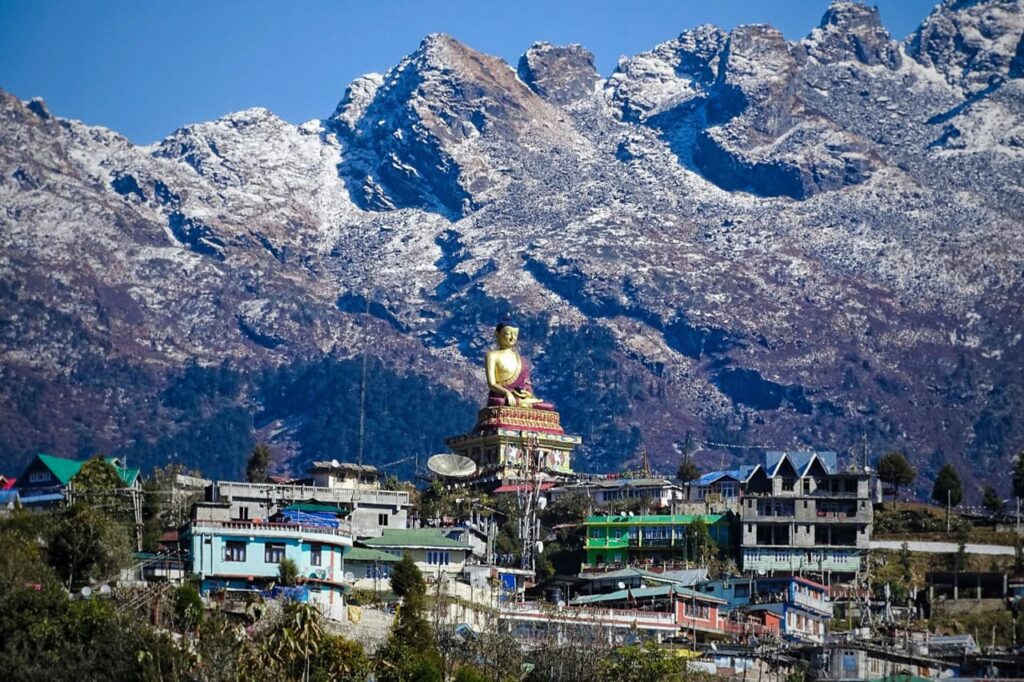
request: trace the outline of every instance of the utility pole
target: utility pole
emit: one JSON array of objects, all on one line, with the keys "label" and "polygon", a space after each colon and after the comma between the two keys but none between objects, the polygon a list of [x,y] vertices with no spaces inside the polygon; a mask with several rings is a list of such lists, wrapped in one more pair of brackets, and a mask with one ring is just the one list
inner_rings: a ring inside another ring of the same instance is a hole
[{"label": "utility pole", "polygon": [[535,571],[537,544],[539,537],[539,521],[536,516],[540,491],[539,468],[539,444],[536,436],[528,436],[524,442],[524,462],[525,468],[522,487],[517,496],[519,516],[519,525],[521,544],[521,569]]},{"label": "utility pole", "polygon": [[946,521],[946,532],[949,533],[950,531],[950,525],[951,503],[951,490],[947,489],[947,498]]}]

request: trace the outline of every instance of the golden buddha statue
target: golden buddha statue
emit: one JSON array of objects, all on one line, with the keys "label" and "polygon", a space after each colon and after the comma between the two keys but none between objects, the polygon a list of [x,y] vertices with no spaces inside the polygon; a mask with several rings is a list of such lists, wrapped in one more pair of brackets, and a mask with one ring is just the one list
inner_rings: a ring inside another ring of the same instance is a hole
[{"label": "golden buddha statue", "polygon": [[516,348],[519,330],[511,323],[506,321],[496,326],[495,335],[498,348],[487,352],[485,360],[486,378],[489,391],[488,406],[506,406],[544,410],[555,410],[553,405],[543,401],[534,395],[530,379],[530,367],[527,359],[521,356]]}]

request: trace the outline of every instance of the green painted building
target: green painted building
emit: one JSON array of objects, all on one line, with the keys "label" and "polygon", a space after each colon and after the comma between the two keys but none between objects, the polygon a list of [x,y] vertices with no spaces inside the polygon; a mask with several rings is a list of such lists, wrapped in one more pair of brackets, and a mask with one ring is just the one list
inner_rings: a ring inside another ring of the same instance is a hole
[{"label": "green painted building", "polygon": [[710,539],[720,547],[731,547],[731,514],[706,514],[702,515],[626,515],[590,516],[585,520],[586,538],[585,548],[587,566],[594,567],[617,563],[633,564],[637,563],[678,561],[695,559],[693,538],[690,527],[696,519],[702,519],[706,525]]}]

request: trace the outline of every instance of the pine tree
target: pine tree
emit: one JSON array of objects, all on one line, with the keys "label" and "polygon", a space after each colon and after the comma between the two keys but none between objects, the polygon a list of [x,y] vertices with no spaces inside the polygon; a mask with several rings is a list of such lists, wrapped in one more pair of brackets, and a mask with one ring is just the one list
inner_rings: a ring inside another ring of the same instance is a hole
[{"label": "pine tree", "polygon": [[960,478],[958,474],[951,464],[946,463],[940,470],[933,487],[932,495],[932,499],[940,504],[944,505],[957,506],[960,502],[962,498],[962,486]]},{"label": "pine tree", "polygon": [[268,471],[270,463],[270,451],[268,446],[264,443],[259,443],[254,448],[248,461],[246,469],[247,481],[255,483],[265,483],[268,479]]},{"label": "pine tree", "polygon": [[1004,510],[1004,503],[992,485],[985,485],[983,492],[982,506],[996,516]]},{"label": "pine tree", "polygon": [[894,501],[898,494],[898,488],[911,484],[916,476],[916,472],[907,461],[903,454],[895,451],[889,453],[882,457],[878,464],[878,476],[880,480],[893,486]]}]

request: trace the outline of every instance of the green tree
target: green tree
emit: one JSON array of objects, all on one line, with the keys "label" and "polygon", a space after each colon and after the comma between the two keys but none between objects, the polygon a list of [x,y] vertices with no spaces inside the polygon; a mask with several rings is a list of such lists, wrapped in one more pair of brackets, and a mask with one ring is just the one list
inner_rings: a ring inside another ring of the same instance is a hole
[{"label": "green tree", "polygon": [[172,598],[172,606],[174,625],[179,631],[190,632],[196,629],[202,621],[204,610],[203,602],[195,585],[187,583],[178,587],[174,592]]},{"label": "green tree", "polygon": [[422,574],[407,553],[390,571],[391,590],[402,599],[392,631],[388,639],[377,652],[377,677],[383,682],[442,681],[441,663],[432,629],[426,618],[426,585]]},{"label": "green tree", "polygon": [[962,498],[962,487],[960,477],[952,465],[947,463],[940,470],[934,484],[932,494],[932,499],[942,505],[948,504],[952,506],[958,506]]},{"label": "green tree", "polygon": [[255,483],[265,483],[268,479],[268,472],[271,460],[271,455],[269,447],[264,443],[259,443],[253,449],[247,463],[246,472],[247,481]]},{"label": "green tree", "polygon": [[135,521],[132,495],[114,465],[104,459],[102,455],[97,455],[84,463],[70,482],[72,499],[83,502],[94,509],[100,510],[116,521],[134,526]]},{"label": "green tree", "polygon": [[319,611],[312,605],[288,601],[279,617],[257,637],[252,648],[244,649],[239,665],[240,679],[264,681],[279,680],[307,680],[319,682],[363,682],[371,669],[361,645],[325,631]]},{"label": "green tree", "polygon": [[901,571],[901,579],[905,584],[910,585],[913,581],[912,562],[912,558],[908,543],[903,541],[899,553],[899,560]]},{"label": "green tree", "polygon": [[982,506],[994,515],[1001,514],[1005,506],[1003,501],[993,486],[987,484],[983,490]]},{"label": "green tree", "polygon": [[916,472],[910,465],[903,454],[894,451],[887,454],[881,458],[878,464],[878,476],[880,480],[893,486],[893,492],[894,502],[898,495],[898,489],[911,484],[916,476]]},{"label": "green tree", "polygon": [[651,640],[642,644],[636,644],[616,648],[604,662],[602,679],[616,680],[618,682],[659,682],[678,679],[686,663],[671,650],[659,646]]},{"label": "green tree", "polygon": [[684,483],[694,480],[700,476],[700,471],[695,462],[686,455],[680,463],[677,472],[677,478]]},{"label": "green tree", "polygon": [[711,538],[707,523],[699,516],[692,521],[687,530],[687,542],[689,546],[690,556],[702,565],[706,565],[713,554],[713,547],[715,543]]},{"label": "green tree", "polygon": [[69,590],[92,581],[104,581],[116,578],[120,570],[131,564],[131,545],[124,528],[102,512],[98,511],[82,502],[77,502],[54,515],[47,540],[47,555],[48,561]]},{"label": "green tree", "polygon": [[425,616],[426,606],[426,584],[420,571],[409,554],[405,554],[402,559],[393,566],[390,572],[390,580],[392,591],[403,600],[395,622],[395,633],[404,644],[415,647],[429,648],[433,646],[433,635]]},{"label": "green tree", "polygon": [[295,586],[298,580],[299,574],[298,566],[294,560],[287,558],[283,558],[279,564],[278,574],[280,583],[285,586],[290,587]]}]

